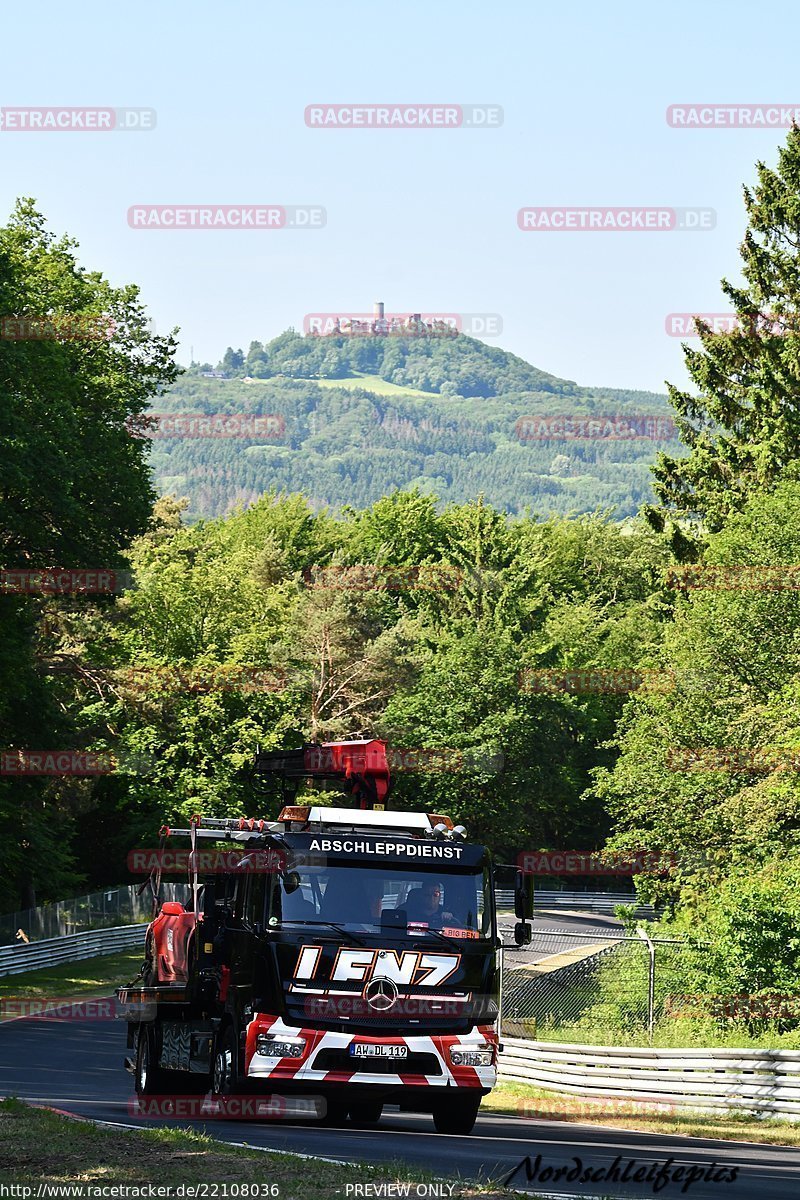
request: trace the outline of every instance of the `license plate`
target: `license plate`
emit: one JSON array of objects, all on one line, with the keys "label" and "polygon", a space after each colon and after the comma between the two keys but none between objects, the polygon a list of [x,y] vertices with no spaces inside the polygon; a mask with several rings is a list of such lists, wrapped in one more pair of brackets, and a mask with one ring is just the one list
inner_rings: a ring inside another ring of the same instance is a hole
[{"label": "license plate", "polygon": [[352,1057],[359,1058],[378,1058],[401,1059],[408,1058],[408,1047],[404,1045],[357,1043],[350,1043],[349,1052]]}]

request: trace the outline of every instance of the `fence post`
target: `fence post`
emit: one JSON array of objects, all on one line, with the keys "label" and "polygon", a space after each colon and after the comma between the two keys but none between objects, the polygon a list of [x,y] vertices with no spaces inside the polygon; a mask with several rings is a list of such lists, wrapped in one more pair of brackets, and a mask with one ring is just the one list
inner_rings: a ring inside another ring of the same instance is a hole
[{"label": "fence post", "polygon": [[503,997],[505,974],[505,963],[504,946],[501,944],[498,951],[499,957],[499,977],[498,1000],[498,1012],[497,1023],[498,1039],[502,1046]]},{"label": "fence post", "polygon": [[655,1018],[654,1007],[655,963],[655,946],[642,927],[637,926],[636,931],[648,947],[649,960],[648,979],[648,1042],[652,1045],[654,1030],[654,1022]]}]

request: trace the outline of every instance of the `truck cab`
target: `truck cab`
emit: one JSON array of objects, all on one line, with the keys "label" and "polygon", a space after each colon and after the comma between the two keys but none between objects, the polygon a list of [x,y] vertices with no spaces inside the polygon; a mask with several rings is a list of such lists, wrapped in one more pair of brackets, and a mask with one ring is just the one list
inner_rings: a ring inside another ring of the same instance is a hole
[{"label": "truck cab", "polygon": [[[498,1042],[499,958],[491,864],[485,848],[467,844],[436,818],[437,835],[429,815],[294,808],[282,839],[287,868],[261,878],[253,873],[245,884],[241,908],[242,926],[249,931],[230,969],[234,993],[245,999],[237,1022],[244,1032],[244,1053],[239,1066],[246,1081],[277,1089],[311,1089],[325,1098],[329,1112],[345,1107],[361,1121],[377,1120],[385,1102],[432,1112],[438,1128],[472,1128],[480,1101],[496,1082]],[[250,979],[258,981],[251,996],[247,992]]]}]

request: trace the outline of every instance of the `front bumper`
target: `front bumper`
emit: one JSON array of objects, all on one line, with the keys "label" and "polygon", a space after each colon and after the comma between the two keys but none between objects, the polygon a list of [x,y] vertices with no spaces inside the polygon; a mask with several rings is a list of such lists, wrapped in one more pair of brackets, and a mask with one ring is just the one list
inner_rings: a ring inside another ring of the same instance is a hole
[{"label": "front bumper", "polygon": [[[291,1026],[271,1014],[258,1013],[247,1026],[245,1065],[248,1080],[280,1085],[310,1085],[327,1090],[327,1085],[378,1088],[387,1095],[402,1095],[408,1090],[447,1088],[470,1089],[484,1094],[494,1087],[497,1079],[497,1035],[492,1027],[474,1027],[464,1034],[402,1035],[379,1037]],[[301,1058],[280,1058],[256,1053],[256,1039],[265,1033],[274,1038],[304,1038],[306,1044]],[[408,1052],[406,1059],[388,1059],[350,1058],[350,1047],[352,1043],[404,1045]],[[455,1066],[450,1059],[450,1048],[493,1049],[493,1062],[486,1066]]]}]

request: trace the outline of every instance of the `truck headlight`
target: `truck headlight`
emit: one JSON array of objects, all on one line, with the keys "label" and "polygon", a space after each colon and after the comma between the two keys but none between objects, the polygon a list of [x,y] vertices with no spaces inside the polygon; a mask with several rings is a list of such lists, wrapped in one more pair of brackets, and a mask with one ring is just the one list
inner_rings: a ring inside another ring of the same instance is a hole
[{"label": "truck headlight", "polygon": [[481,1067],[492,1065],[494,1052],[492,1048],[474,1049],[463,1047],[452,1047],[449,1052],[451,1063],[455,1066]]},{"label": "truck headlight", "polygon": [[256,1053],[265,1056],[283,1058],[299,1058],[303,1056],[305,1050],[306,1042],[304,1038],[289,1038],[277,1039],[263,1034],[257,1036],[256,1045]]}]

